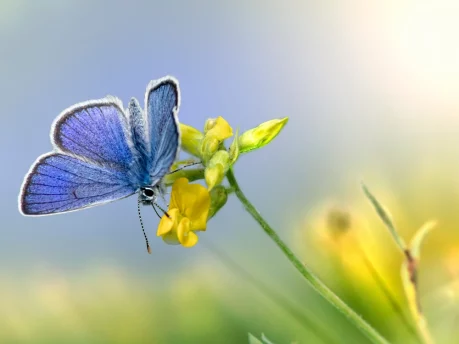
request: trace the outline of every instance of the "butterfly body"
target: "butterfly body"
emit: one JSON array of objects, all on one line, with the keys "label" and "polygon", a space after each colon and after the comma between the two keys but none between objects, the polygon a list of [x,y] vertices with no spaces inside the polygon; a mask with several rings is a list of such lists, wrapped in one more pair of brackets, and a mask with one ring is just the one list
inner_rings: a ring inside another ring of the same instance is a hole
[{"label": "butterfly body", "polygon": [[180,99],[178,82],[173,77],[165,77],[149,83],[145,97],[145,110],[142,110],[137,100],[132,98],[126,110],[118,98],[110,96],[100,99],[77,104],[65,110],[56,118],[51,130],[51,140],[54,150],[39,157],[29,171],[24,180],[19,197],[19,209],[22,214],[30,216],[48,215],[74,211],[113,201],[139,193],[139,200],[145,204],[153,202],[161,189],[161,180],[169,170],[178,153],[180,137],[177,114],[179,109]]}]

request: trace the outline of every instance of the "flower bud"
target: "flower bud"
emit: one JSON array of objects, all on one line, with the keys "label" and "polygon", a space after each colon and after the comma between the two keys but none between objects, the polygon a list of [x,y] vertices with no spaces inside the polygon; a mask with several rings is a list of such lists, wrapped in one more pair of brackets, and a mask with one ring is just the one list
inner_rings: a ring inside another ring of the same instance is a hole
[{"label": "flower bud", "polygon": [[277,136],[288,121],[288,117],[281,119],[276,119],[265,122],[256,127],[245,132],[239,137],[239,152],[244,153],[263,147],[269,143]]},{"label": "flower bud", "polygon": [[206,135],[203,140],[201,144],[200,154],[203,159],[204,162],[206,163],[218,150],[221,142],[214,137],[210,137]]},{"label": "flower bud", "polygon": [[205,126],[205,135],[203,140],[202,140],[200,153],[203,160],[206,164],[219,149],[222,142],[233,135],[232,129],[226,120],[221,117],[214,119],[208,119]]},{"label": "flower bud", "polygon": [[229,168],[229,161],[230,161],[228,152],[224,150],[220,150],[214,154],[207,165],[204,173],[206,182],[209,190],[210,190],[217,185],[221,183],[225,175]]}]

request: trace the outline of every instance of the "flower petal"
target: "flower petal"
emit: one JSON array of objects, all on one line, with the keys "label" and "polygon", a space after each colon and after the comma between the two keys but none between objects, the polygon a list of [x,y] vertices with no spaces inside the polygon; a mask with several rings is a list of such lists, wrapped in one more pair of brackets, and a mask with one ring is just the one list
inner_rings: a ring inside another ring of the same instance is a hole
[{"label": "flower petal", "polygon": [[199,184],[189,184],[187,178],[180,178],[175,181],[172,189],[170,209],[177,212],[175,216],[179,221],[177,222],[173,222],[173,227],[178,226],[180,221],[179,217],[183,216],[189,219],[191,223],[190,228],[193,230],[205,230],[210,206],[210,197],[209,193],[205,187]]},{"label": "flower petal", "polygon": [[172,209],[169,209],[168,212],[170,218],[165,215],[162,217],[158,226],[157,232],[157,236],[162,236],[172,231],[174,227],[176,227],[180,216],[179,212],[180,211],[176,208]]},{"label": "flower petal", "polygon": [[201,141],[204,136],[200,131],[190,126],[180,123],[181,141],[181,148],[185,151],[195,156],[199,157],[200,153],[199,150]]},{"label": "flower petal", "polygon": [[221,142],[226,139],[232,136],[233,134],[231,126],[229,124],[223,117],[219,116],[215,121],[215,123],[211,129],[205,134],[209,136],[210,137],[214,137],[219,141]]},{"label": "flower petal", "polygon": [[191,231],[191,223],[189,219],[187,218],[182,218],[177,228],[177,237],[180,243],[185,247],[191,247],[195,245],[198,241],[198,238],[196,234]]},{"label": "flower petal", "polygon": [[179,245],[180,243],[177,236],[177,232],[174,230],[162,236],[163,241],[171,245]]},{"label": "flower petal", "polygon": [[178,178],[174,183],[172,187],[169,209],[177,208],[181,213],[184,208],[180,206],[184,204],[183,195],[186,190],[187,190],[188,180],[185,178]]},{"label": "flower petal", "polygon": [[200,185],[196,185],[200,187],[196,189],[195,195],[196,197],[193,206],[187,209],[187,216],[191,222],[191,230],[205,230],[211,202],[210,195],[207,189]]}]

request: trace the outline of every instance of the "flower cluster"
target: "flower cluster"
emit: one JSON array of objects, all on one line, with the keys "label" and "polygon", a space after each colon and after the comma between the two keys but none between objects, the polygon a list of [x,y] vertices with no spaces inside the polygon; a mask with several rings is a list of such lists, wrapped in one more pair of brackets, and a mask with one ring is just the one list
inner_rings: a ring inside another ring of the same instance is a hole
[{"label": "flower cluster", "polygon": [[[162,237],[165,242],[171,244],[180,244],[185,247],[193,247],[198,241],[198,237],[195,232],[206,230],[207,221],[214,216],[226,203],[230,189],[221,184],[230,168],[235,164],[241,154],[255,150],[268,144],[278,135],[287,122],[288,118],[270,120],[239,135],[237,130],[233,135],[233,129],[223,117],[206,120],[203,132],[193,127],[184,124],[180,124],[182,150],[190,154],[193,158],[188,160],[178,161],[172,166],[171,171],[179,170],[168,175],[165,179],[165,184],[172,187],[169,209],[161,219],[158,228],[157,235]],[[190,184],[190,182],[205,179],[207,188],[199,184]],[[183,166],[194,165],[198,163],[203,167],[196,168],[178,169]],[[225,141],[234,136],[228,149]]]}]

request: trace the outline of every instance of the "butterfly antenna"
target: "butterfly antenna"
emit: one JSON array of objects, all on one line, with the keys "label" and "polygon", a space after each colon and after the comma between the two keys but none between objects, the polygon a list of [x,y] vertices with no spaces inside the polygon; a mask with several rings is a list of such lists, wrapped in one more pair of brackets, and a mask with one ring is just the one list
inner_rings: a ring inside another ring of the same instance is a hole
[{"label": "butterfly antenna", "polygon": [[156,203],[152,203],[152,205],[155,210],[155,211],[156,213],[156,209],[154,207],[154,206],[158,207],[170,220],[171,217],[164,209],[155,202]]},{"label": "butterfly antenna", "polygon": [[168,173],[169,174],[171,174],[179,171],[185,168],[196,165],[202,164],[202,162],[200,161],[196,162],[194,162],[183,166],[176,169]]},{"label": "butterfly antenna", "polygon": [[160,219],[161,217],[161,215],[160,215],[155,207],[155,205],[156,204],[152,203],[151,204],[156,214]]},{"label": "butterfly antenna", "polygon": [[142,231],[145,239],[148,253],[151,254],[151,248],[149,244],[147,236],[144,229],[143,221],[141,215],[140,208],[140,204],[141,202],[139,198],[138,203],[138,214],[141,226]]}]

